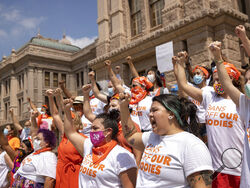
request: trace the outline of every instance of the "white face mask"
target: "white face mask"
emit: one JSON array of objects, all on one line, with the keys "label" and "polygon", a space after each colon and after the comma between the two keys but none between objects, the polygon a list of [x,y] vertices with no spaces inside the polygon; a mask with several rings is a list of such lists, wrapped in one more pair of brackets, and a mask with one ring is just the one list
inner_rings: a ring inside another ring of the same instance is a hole
[{"label": "white face mask", "polygon": [[152,74],[148,75],[147,76],[148,80],[152,83],[154,83],[155,79],[155,76]]},{"label": "white face mask", "polygon": [[34,138],[33,145],[34,151],[36,151],[40,149],[41,149],[40,142],[41,144],[41,140],[35,139]]}]

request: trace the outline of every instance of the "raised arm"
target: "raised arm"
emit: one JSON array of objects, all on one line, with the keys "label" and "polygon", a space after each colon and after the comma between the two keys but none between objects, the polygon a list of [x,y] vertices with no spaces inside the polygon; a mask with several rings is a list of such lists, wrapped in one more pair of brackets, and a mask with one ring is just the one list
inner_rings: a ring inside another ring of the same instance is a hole
[{"label": "raised arm", "polygon": [[200,102],[201,104],[202,100],[202,90],[198,88],[196,88],[188,84],[187,83],[185,72],[184,65],[187,57],[187,53],[185,52],[181,52],[177,54],[179,58],[177,62],[178,62],[177,67],[177,78],[178,84],[183,91],[188,95],[194,99]]},{"label": "raised arm", "polygon": [[28,103],[29,101],[30,106],[33,111],[36,111],[40,114],[37,109],[37,108],[31,100],[30,97],[27,97]]},{"label": "raised arm", "polygon": [[86,138],[82,137],[76,130],[73,126],[73,122],[71,114],[71,109],[73,105],[73,100],[71,99],[65,99],[64,102],[65,106],[64,121],[64,129],[66,136],[74,146],[81,155],[83,156],[84,148],[83,150],[84,144],[84,142]]},{"label": "raised arm", "polygon": [[14,125],[15,129],[19,132],[24,128],[22,127],[17,119],[17,118],[14,113],[13,109],[10,109],[9,111]]},{"label": "raised arm", "polygon": [[242,42],[243,45],[249,57],[250,55],[250,41],[247,36],[246,33],[245,27],[242,25],[240,25],[236,27],[235,30],[236,35],[239,37]]},{"label": "raised arm", "polygon": [[56,103],[60,112],[63,112],[64,111],[64,107],[63,100],[64,100],[62,94],[62,90],[59,88],[58,88],[54,91],[54,95],[56,99]]},{"label": "raised arm", "polygon": [[95,76],[95,72],[93,71],[92,71],[88,73],[89,78],[91,82],[91,84],[92,90],[96,98],[97,98],[103,102],[106,103],[108,103],[107,97],[106,95],[101,93],[98,88],[96,84]]},{"label": "raised arm", "polygon": [[236,105],[238,108],[239,104],[239,100],[241,92],[233,85],[232,81],[227,73],[227,72],[223,63],[224,62],[221,56],[221,42],[216,41],[216,42],[211,43],[209,46],[210,51],[211,51],[214,57],[214,61],[216,62],[216,66],[218,73],[219,79],[222,86],[225,91],[233,101]]},{"label": "raised arm", "polygon": [[70,98],[74,100],[75,99],[75,95],[74,97],[70,92],[65,86],[65,81],[63,80],[59,82],[59,85],[63,92],[67,98]]},{"label": "raised arm", "polygon": [[51,114],[53,118],[53,120],[60,133],[63,135],[64,133],[64,129],[63,122],[60,116],[57,108],[55,104],[53,95],[53,91],[52,89],[48,89],[46,92],[47,95],[49,100],[49,105]]},{"label": "raised arm", "polygon": [[120,112],[122,128],[124,136],[127,141],[131,146],[140,151],[143,152],[145,147],[142,141],[142,133],[138,132],[137,131],[133,121],[132,120],[130,116],[129,107],[128,109],[130,99],[131,97],[127,94],[120,93],[119,95],[120,99]]},{"label": "raised arm", "polygon": [[38,117],[39,113],[38,111],[32,111],[31,114],[31,136],[32,138],[36,136],[39,129],[37,123],[36,118]]},{"label": "raised arm", "polygon": [[109,77],[112,83],[115,88],[119,93],[123,93],[125,90],[125,88],[121,85],[121,81],[117,78],[111,67],[111,62],[110,60],[106,60],[105,63],[105,65],[107,69]]},{"label": "raised arm", "polygon": [[89,93],[91,89],[91,85],[89,84],[85,85],[82,88],[84,98],[83,109],[84,114],[87,119],[91,122],[93,122],[96,117],[96,116],[92,111],[90,104]]},{"label": "raised arm", "polygon": [[135,68],[133,63],[132,60],[131,56],[128,56],[126,59],[130,69],[133,77],[139,77],[139,75],[136,69]]},{"label": "raised arm", "polygon": [[3,150],[5,150],[7,154],[8,154],[12,161],[14,160],[17,155],[17,151],[13,150],[10,145],[9,146],[8,140],[3,134],[1,130],[0,132],[0,144]]}]

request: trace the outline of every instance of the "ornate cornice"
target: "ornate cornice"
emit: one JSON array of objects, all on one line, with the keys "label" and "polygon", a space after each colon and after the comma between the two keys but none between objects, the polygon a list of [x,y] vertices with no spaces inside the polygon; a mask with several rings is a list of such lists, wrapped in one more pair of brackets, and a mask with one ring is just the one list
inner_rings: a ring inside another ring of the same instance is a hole
[{"label": "ornate cornice", "polygon": [[[186,17],[185,18],[170,24],[169,25],[165,27],[155,31],[147,35],[145,35],[131,42],[126,45],[111,51],[90,61],[89,60],[88,66],[92,67],[112,57],[117,56],[122,53],[134,48],[142,48],[141,46],[145,44],[145,43],[150,41],[153,43],[150,45],[158,45],[156,44],[158,43],[153,41],[163,35],[173,32],[181,28],[189,25],[193,23],[194,22],[207,17],[211,19],[214,19],[223,15],[227,15],[237,19],[241,21],[241,22],[245,22],[248,20],[248,16],[236,10],[228,8],[220,8],[215,10],[213,9],[205,9],[193,15]],[[210,24],[216,24],[215,22],[211,22]],[[181,4],[177,5],[174,6],[181,6]],[[178,33],[177,34],[175,33],[177,37]],[[209,23],[205,23],[203,24],[207,24]]]}]

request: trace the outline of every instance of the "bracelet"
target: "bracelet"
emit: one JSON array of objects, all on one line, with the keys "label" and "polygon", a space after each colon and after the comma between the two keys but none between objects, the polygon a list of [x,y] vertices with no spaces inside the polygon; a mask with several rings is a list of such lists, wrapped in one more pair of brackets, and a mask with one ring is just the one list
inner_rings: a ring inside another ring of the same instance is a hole
[{"label": "bracelet", "polygon": [[243,69],[246,69],[248,66],[248,64],[245,65],[240,67]]}]

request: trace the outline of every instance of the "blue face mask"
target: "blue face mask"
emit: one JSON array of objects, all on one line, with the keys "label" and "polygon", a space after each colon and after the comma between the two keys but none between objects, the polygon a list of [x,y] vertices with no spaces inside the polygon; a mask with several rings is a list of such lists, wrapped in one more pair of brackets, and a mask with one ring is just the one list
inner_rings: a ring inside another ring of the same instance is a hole
[{"label": "blue face mask", "polygon": [[245,87],[245,92],[247,97],[250,98],[250,84],[246,84]]},{"label": "blue face mask", "polygon": [[193,78],[194,83],[197,85],[201,83],[202,83],[203,79],[204,78],[200,75],[195,75]]},{"label": "blue face mask", "polygon": [[8,134],[8,129],[5,128],[3,132],[3,133],[6,137]]},{"label": "blue face mask", "polygon": [[30,128],[25,127],[24,129],[25,135],[29,135],[30,131]]},{"label": "blue face mask", "polygon": [[90,89],[89,96],[91,97],[93,95],[93,91],[91,90]]},{"label": "blue face mask", "polygon": [[108,93],[111,98],[114,94],[114,92],[113,88],[108,88]]}]

